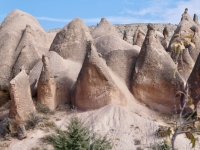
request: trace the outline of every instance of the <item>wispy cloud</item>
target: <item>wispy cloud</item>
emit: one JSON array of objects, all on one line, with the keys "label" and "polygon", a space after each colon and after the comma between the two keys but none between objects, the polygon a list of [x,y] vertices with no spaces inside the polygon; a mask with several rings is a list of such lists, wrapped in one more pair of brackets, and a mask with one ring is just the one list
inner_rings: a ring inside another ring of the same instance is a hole
[{"label": "wispy cloud", "polygon": [[166,1],[150,0],[142,9],[138,10],[124,9],[124,11],[119,14],[126,14],[131,16],[132,17],[140,17],[141,21],[142,20],[146,18],[150,18],[150,19],[153,23],[155,20],[160,22],[161,23],[177,23],[180,21],[182,13],[183,13],[185,8],[188,8],[190,16],[193,16],[194,12],[195,13],[198,15],[200,15],[200,5],[199,0],[191,0],[183,1],[185,0],[173,1],[170,0]]},{"label": "wispy cloud", "polygon": [[64,22],[65,23],[70,21],[70,19],[61,19],[48,17],[35,17],[39,20],[47,21],[56,22]]},{"label": "wispy cloud", "polygon": [[[198,15],[200,15],[200,5],[199,0],[188,0],[186,1],[182,0],[174,2],[175,1],[169,0],[165,1],[155,0],[150,0],[144,4],[142,9],[136,10],[126,9],[125,8],[123,12],[119,13],[119,16],[106,16],[104,17],[110,22],[114,24],[119,24],[140,23],[172,23],[176,24],[180,21],[182,13],[183,13],[185,8],[189,8],[189,13],[192,17],[195,12]],[[64,19],[55,18],[47,17],[35,17],[39,20],[49,21],[54,22],[62,22],[66,23],[70,22],[73,18],[69,19],[70,18]],[[95,24],[99,22],[101,18],[97,17],[95,18],[80,18],[87,24]],[[125,3],[129,3],[131,1],[127,0],[124,0]]]}]

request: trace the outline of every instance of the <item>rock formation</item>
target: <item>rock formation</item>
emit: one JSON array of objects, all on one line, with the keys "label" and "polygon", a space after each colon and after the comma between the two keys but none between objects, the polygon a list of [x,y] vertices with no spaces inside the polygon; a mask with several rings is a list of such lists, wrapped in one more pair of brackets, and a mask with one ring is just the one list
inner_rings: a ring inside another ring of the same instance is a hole
[{"label": "rock formation", "polygon": [[122,93],[117,87],[110,75],[108,69],[106,65],[98,54],[94,46],[91,41],[88,45],[88,51],[81,70],[78,77],[77,81],[73,89],[72,100],[72,104],[76,106],[79,109],[84,110],[88,110],[97,109],[109,104],[127,105],[126,104],[126,100],[123,95]]},{"label": "rock formation", "polygon": [[135,67],[135,66],[139,52],[140,51],[132,50],[114,50],[116,51],[111,51],[106,57],[106,64],[110,67],[112,71],[118,75],[126,84],[129,89],[131,88],[131,83],[133,74]]},{"label": "rock formation", "polygon": [[107,21],[106,18],[102,18],[99,24],[93,31],[91,34],[92,34],[93,39],[104,36],[109,35],[113,35],[119,37],[119,35],[114,26]]},{"label": "rock formation", "polygon": [[132,89],[134,97],[140,101],[153,108],[161,112],[168,113],[174,113],[174,106],[179,104],[176,102],[174,102],[174,96],[178,90],[183,90],[183,86],[184,82],[179,73],[176,74],[176,78],[174,78],[172,74],[176,68],[176,65],[164,49],[160,42],[155,35],[155,30],[150,26],[148,26],[148,31],[143,44],[137,60],[133,77],[132,84]]},{"label": "rock formation", "polygon": [[36,19],[32,16],[26,13],[19,10],[13,10],[6,18],[2,23],[1,25],[0,34],[0,64],[1,62],[0,71],[0,85],[1,91],[8,91],[9,81],[13,78],[20,72],[20,68],[23,64],[27,72],[33,67],[34,63],[36,63],[38,59],[38,54],[41,57],[49,48],[52,41],[52,35],[50,38],[49,34],[44,31]]},{"label": "rock formation", "polygon": [[164,37],[162,41],[161,39],[161,43],[165,49],[166,50],[167,50],[169,43],[169,32],[167,27],[166,26],[163,30],[163,35]]},{"label": "rock formation", "polygon": [[141,47],[145,38],[146,34],[145,33],[140,27],[141,26],[138,26],[134,34],[133,39],[133,45],[137,45]]},{"label": "rock formation", "polygon": [[53,74],[52,74],[50,65],[48,57],[44,56],[42,58],[43,66],[41,74],[38,82],[38,86],[37,91],[38,91],[37,95],[37,99],[41,104],[45,105],[51,109],[52,110],[53,110],[57,107],[58,103],[56,99],[56,83]]},{"label": "rock formation", "polygon": [[82,20],[78,18],[76,18],[73,20],[60,31],[57,33],[55,38],[50,48],[50,51],[54,51],[58,53],[59,55],[65,59],[69,59],[74,61],[83,62],[86,52],[86,45],[87,41],[91,40],[92,38],[91,36],[88,28]]},{"label": "rock formation", "polygon": [[29,114],[35,111],[35,107],[32,100],[31,95],[29,82],[29,78],[24,69],[22,69],[22,70],[15,78],[10,81],[10,89],[11,105],[9,114],[9,118],[14,120],[17,125],[22,124],[24,124],[24,120],[25,122]]},{"label": "rock formation", "polygon": [[[174,35],[179,35],[179,38],[182,39],[186,37],[187,36],[193,37],[195,39],[186,38],[187,41],[194,43],[195,47],[196,48],[192,48],[192,47],[188,49],[191,56],[194,61],[195,62],[199,53],[200,47],[200,41],[199,28],[197,24],[192,19],[187,12],[188,10],[187,8],[183,14],[182,13],[182,18],[177,28],[174,33]],[[170,52],[172,52],[171,45],[173,41],[174,43],[174,40],[176,40],[173,36],[172,38],[169,45],[168,50]]]},{"label": "rock formation", "polygon": [[[52,73],[55,78],[56,84],[56,89],[57,87],[56,94],[56,98],[59,104],[69,103],[70,98],[70,94],[71,88],[75,82],[80,71],[82,64],[69,60],[63,59],[60,55],[53,51],[50,51],[48,54],[49,59]],[[42,61],[39,61],[30,72],[30,82],[32,94],[32,96],[36,96],[37,92],[37,82],[39,79],[42,69],[43,64]]]},{"label": "rock formation", "polygon": [[199,24],[198,18],[197,14],[194,14],[193,20],[198,26]]},{"label": "rock formation", "polygon": [[126,41],[127,41],[127,34],[125,30],[124,31],[123,40]]},{"label": "rock formation", "polygon": [[139,51],[140,49],[140,47],[136,45],[132,45],[118,37],[113,35],[108,35],[104,36],[97,38],[94,40],[94,44],[97,49],[97,51],[101,54],[104,59],[108,53],[114,50],[135,50]]},{"label": "rock formation", "polygon": [[193,100],[195,105],[197,105],[200,99],[200,84],[199,86],[200,78],[200,56],[199,54],[195,64],[191,74],[190,75],[188,79],[189,93],[189,94]]}]

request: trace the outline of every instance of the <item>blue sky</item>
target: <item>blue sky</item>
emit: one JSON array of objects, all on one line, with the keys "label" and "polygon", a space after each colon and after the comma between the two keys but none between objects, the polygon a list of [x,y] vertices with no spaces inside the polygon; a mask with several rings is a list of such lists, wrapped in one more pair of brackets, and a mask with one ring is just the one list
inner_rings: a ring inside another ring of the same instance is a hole
[{"label": "blue sky", "polygon": [[189,14],[193,17],[194,12],[200,16],[200,0],[103,0],[99,1],[95,0],[0,0],[0,22],[2,22],[9,12],[10,12],[14,9],[18,9],[28,13],[36,17],[44,29],[62,28],[70,21],[74,18],[78,17],[82,19],[87,25],[95,25],[99,22],[102,17],[106,17],[111,23],[116,24],[141,23],[169,23],[178,24],[180,20],[181,15],[186,7],[189,9]]}]

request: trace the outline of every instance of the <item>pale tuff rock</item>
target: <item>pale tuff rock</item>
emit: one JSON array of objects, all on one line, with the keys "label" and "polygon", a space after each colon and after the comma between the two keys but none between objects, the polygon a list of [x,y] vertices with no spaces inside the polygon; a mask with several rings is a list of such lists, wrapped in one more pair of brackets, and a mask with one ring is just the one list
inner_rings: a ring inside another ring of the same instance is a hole
[{"label": "pale tuff rock", "polygon": [[73,20],[60,31],[57,33],[50,48],[50,51],[54,51],[58,53],[59,55],[65,59],[69,59],[74,61],[83,62],[86,52],[87,41],[91,40],[92,38],[91,36],[88,28],[82,20],[78,18],[76,18]]},{"label": "pale tuff rock", "polygon": [[104,36],[94,39],[94,44],[97,50],[102,56],[105,60],[106,59],[106,55],[110,52],[114,50],[135,50],[139,52],[140,48],[140,47],[136,45],[132,45],[118,37],[113,35],[107,35],[105,36]]},{"label": "pale tuff rock", "polygon": [[[80,71],[82,64],[80,63],[69,60],[63,59],[60,55],[53,51],[50,51],[48,54],[49,59],[52,73],[55,78],[56,84],[56,99],[59,104],[62,104],[69,103],[70,97],[70,92],[73,85],[77,79],[77,77]],[[29,81],[31,86],[32,96],[36,96],[37,94],[37,83],[39,79],[42,69],[43,63],[42,65],[42,61],[39,61],[30,72],[30,79]]]},{"label": "pale tuff rock", "polygon": [[22,124],[25,122],[29,114],[34,112],[35,111],[35,107],[32,100],[31,95],[29,82],[29,78],[24,69],[15,77],[15,78],[10,81],[10,89],[11,105],[9,114],[9,118],[14,120],[17,125]]},{"label": "pale tuff rock", "polygon": [[133,45],[137,45],[141,47],[145,38],[146,34],[141,28],[142,27],[138,26],[134,34],[133,39]]},{"label": "pale tuff rock", "polygon": [[164,37],[161,41],[162,46],[166,49],[164,50],[167,50],[169,43],[169,32],[167,27],[166,26],[163,30],[163,35]]},{"label": "pale tuff rock", "polygon": [[116,32],[116,28],[105,19],[107,18],[102,18],[100,22],[97,27],[93,30],[91,34],[93,38],[93,39],[104,36],[108,35],[112,35],[115,36],[120,37],[117,31]]},{"label": "pale tuff rock", "polygon": [[198,18],[197,14],[194,14],[193,20],[198,26],[199,24]]},{"label": "pale tuff rock", "polygon": [[43,66],[42,70],[38,83],[38,87],[37,91],[38,91],[37,95],[37,99],[41,104],[45,105],[51,109],[52,110],[53,110],[57,107],[58,103],[56,99],[56,83],[53,75],[51,71],[50,63],[49,62],[49,58],[45,56],[42,57]]},{"label": "pale tuff rock", "polygon": [[52,41],[51,37],[44,31],[36,19],[32,16],[26,13],[19,10],[13,10],[5,19],[2,23],[1,25],[0,34],[0,60],[1,64],[0,69],[0,83],[1,91],[8,91],[9,81],[17,75],[20,71],[19,71],[21,66],[24,65],[24,66],[26,70],[28,74],[29,72],[38,60],[39,56],[41,58],[42,54],[43,54],[49,50],[50,44]]},{"label": "pale tuff rock", "polygon": [[[194,43],[195,47],[188,47],[189,53],[194,61],[195,62],[198,56],[200,47],[200,42],[199,27],[192,19],[187,12],[188,10],[187,8],[183,14],[182,13],[182,18],[176,30],[175,29],[174,35],[179,35],[180,40],[181,39],[186,37],[187,36],[192,37],[195,39],[186,38],[188,41]],[[173,41],[174,43],[174,37],[172,37],[170,41],[170,43],[168,49],[169,52],[172,52],[171,45]],[[173,58],[173,55],[172,56]]]},{"label": "pale tuff rock", "polygon": [[76,106],[79,109],[84,110],[88,110],[97,109],[109,104],[111,104],[126,105],[126,100],[123,95],[121,91],[120,91],[111,77],[109,73],[108,69],[106,65],[102,59],[98,54],[92,42],[91,41],[88,45],[88,51],[81,70],[78,77],[77,81],[73,89],[72,98],[72,104]]},{"label": "pale tuff rock", "polygon": [[125,41],[129,40],[127,38],[127,34],[125,30],[124,31],[123,40]]},{"label": "pale tuff rock", "polygon": [[177,91],[183,89],[184,82],[179,73],[176,74],[176,78],[174,78],[172,74],[176,68],[176,65],[168,54],[164,49],[160,42],[156,37],[154,28],[148,25],[148,31],[137,60],[133,77],[132,84],[132,89],[134,97],[138,100],[155,109],[165,113],[173,113],[175,109],[174,105],[180,105],[176,102],[174,102],[174,97]]},{"label": "pale tuff rock", "polygon": [[129,89],[131,88],[131,83],[134,70],[138,55],[139,55],[139,51],[132,49],[134,50],[119,50],[111,51],[106,57],[106,64],[110,67],[112,71],[118,75],[126,84]]}]

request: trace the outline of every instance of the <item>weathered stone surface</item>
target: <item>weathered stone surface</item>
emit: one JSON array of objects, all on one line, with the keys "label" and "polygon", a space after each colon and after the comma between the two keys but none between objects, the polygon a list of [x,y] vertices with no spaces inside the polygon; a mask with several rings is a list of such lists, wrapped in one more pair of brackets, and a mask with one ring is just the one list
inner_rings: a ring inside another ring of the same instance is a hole
[{"label": "weathered stone surface", "polygon": [[51,68],[49,61],[49,58],[45,56],[42,57],[43,66],[42,70],[38,83],[38,87],[37,92],[38,90],[37,97],[37,101],[44,105],[45,105],[51,109],[51,110],[55,110],[58,104],[58,101],[56,99],[56,82],[52,73]]},{"label": "weathered stone surface", "polygon": [[134,97],[140,101],[153,108],[160,111],[166,113],[173,113],[174,106],[179,104],[176,102],[174,102],[174,96],[178,90],[183,90],[184,82],[179,73],[176,74],[176,78],[174,78],[172,74],[176,68],[176,65],[168,54],[164,49],[160,42],[156,37],[155,30],[148,30],[145,40],[143,44],[136,63],[135,70],[133,77],[132,84],[132,89]]},{"label": "weathered stone surface", "polygon": [[141,26],[138,26],[134,34],[133,39],[133,45],[137,45],[141,47],[145,38],[146,34],[140,27]]},{"label": "weathered stone surface", "polygon": [[106,64],[110,67],[112,71],[118,75],[126,84],[129,89],[131,89],[131,83],[135,66],[137,60],[138,54],[139,56],[139,51],[133,50],[114,50],[116,51],[111,51],[106,57]]},{"label": "weathered stone surface", "polygon": [[[52,73],[55,78],[57,90],[56,91],[56,98],[59,104],[62,104],[69,103],[70,97],[70,92],[73,85],[77,79],[78,74],[79,74],[82,64],[80,63],[69,60],[63,59],[60,55],[53,51],[50,51],[48,54],[49,59],[52,72]],[[43,63],[42,65],[42,61],[39,61],[30,72],[30,79],[29,81],[31,86],[32,96],[36,96],[37,92],[37,83],[39,79],[42,69]]]},{"label": "weathered stone surface", "polygon": [[9,114],[9,118],[15,120],[16,125],[23,124],[24,122],[27,118],[29,114],[35,111],[35,107],[32,100],[30,89],[29,80],[28,76],[25,71],[26,70],[22,70],[15,78],[10,81],[10,92],[11,102],[11,106]]},{"label": "weathered stone surface", "polygon": [[199,24],[198,18],[197,14],[194,14],[193,20],[198,26]]},{"label": "weathered stone surface", "polygon": [[98,54],[96,50],[96,49],[92,43],[90,43],[88,47],[88,51],[84,62],[76,83],[73,90],[72,99],[72,104],[76,106],[79,109],[84,110],[88,110],[97,109],[109,104],[127,105],[126,104],[126,100],[123,95],[122,93],[117,87],[110,75],[108,69],[106,65]]},{"label": "weathered stone surface", "polygon": [[180,57],[179,59],[178,62],[178,71],[184,80],[187,81],[187,80],[191,73],[195,63],[194,62],[194,61],[190,55],[188,51],[188,48],[186,48],[183,52],[182,57],[182,62]]},{"label": "weathered stone surface", "polygon": [[125,41],[129,40],[127,38],[127,34],[125,30],[124,31],[123,40]]},{"label": "weathered stone surface", "polygon": [[97,27],[93,30],[91,34],[93,38],[93,39],[104,36],[109,35],[113,35],[119,37],[119,35],[114,26],[107,21],[106,18],[102,18],[100,22]]},{"label": "weathered stone surface", "polygon": [[[191,56],[194,61],[195,62],[198,56],[200,48],[200,41],[199,28],[197,24],[192,19],[187,12],[189,10],[187,10],[182,14],[182,18],[177,28],[174,33],[174,35],[178,34],[180,39],[187,37],[186,36],[194,37],[193,38],[195,39],[193,40],[192,40],[188,38],[186,39],[191,42],[192,41],[195,45],[195,49],[194,47],[192,51],[189,47],[189,52]],[[169,52],[172,52],[171,45],[172,43],[175,39],[173,36],[170,41],[170,43],[168,49]]]},{"label": "weathered stone surface", "polygon": [[163,30],[163,35],[164,37],[161,41],[162,46],[165,48],[166,51],[169,45],[169,32],[167,27],[166,26]]},{"label": "weathered stone surface", "polygon": [[49,48],[52,41],[52,35],[48,36],[50,35],[44,31],[36,19],[32,16],[26,13],[19,10],[13,10],[12,12],[8,14],[8,15],[2,23],[0,27],[0,65],[1,63],[0,72],[0,90],[3,91],[8,91],[9,89],[9,81],[15,77],[20,71],[20,68],[23,64],[27,72],[33,67],[34,63],[36,63],[38,59],[38,54],[41,57]]},{"label": "weathered stone surface", "polygon": [[197,105],[200,100],[200,83],[199,85],[200,81],[200,56],[199,54],[195,64],[191,74],[190,75],[188,79],[189,93],[189,94],[193,100],[195,105]]},{"label": "weathered stone surface", "polygon": [[69,59],[74,61],[83,62],[86,52],[86,45],[87,41],[91,40],[92,38],[91,36],[88,28],[82,20],[78,18],[76,18],[73,20],[60,31],[57,33],[55,38],[50,48],[50,51],[54,51],[58,53],[59,55],[65,59]]},{"label": "weathered stone surface", "polygon": [[113,35],[107,35],[105,36],[104,36],[97,38],[94,40],[94,44],[97,49],[97,51],[101,54],[103,58],[106,58],[106,55],[110,52],[114,50],[137,50],[139,53],[140,47],[136,45],[132,45],[118,37]]}]

